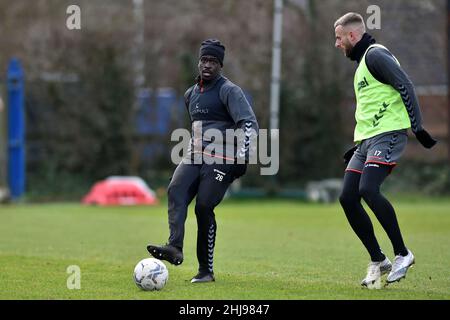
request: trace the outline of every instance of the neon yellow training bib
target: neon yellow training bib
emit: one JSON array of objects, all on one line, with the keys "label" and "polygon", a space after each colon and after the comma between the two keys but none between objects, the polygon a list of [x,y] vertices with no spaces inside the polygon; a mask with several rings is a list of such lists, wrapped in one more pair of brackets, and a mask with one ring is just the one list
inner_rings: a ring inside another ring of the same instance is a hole
[{"label": "neon yellow training bib", "polygon": [[[356,120],[356,125],[354,133],[354,142],[359,143],[365,139],[373,137],[379,134],[391,131],[410,128],[411,124],[406,108],[402,100],[400,93],[391,86],[380,82],[373,77],[366,65],[365,58],[367,53],[371,48],[376,47],[387,49],[383,46],[376,44],[370,46],[366,51],[356,71],[354,79],[354,87],[357,103],[355,116]],[[395,58],[398,64],[400,65],[397,59]]]}]

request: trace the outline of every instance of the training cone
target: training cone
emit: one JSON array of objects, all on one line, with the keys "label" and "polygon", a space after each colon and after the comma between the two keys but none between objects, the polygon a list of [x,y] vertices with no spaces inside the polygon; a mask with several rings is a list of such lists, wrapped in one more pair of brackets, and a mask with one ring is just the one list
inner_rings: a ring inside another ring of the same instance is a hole
[{"label": "training cone", "polygon": [[138,177],[110,177],[105,180],[97,182],[91,189],[89,193],[82,199],[82,204],[106,206],[154,205],[158,204],[158,200],[154,191],[150,189],[142,179]]}]

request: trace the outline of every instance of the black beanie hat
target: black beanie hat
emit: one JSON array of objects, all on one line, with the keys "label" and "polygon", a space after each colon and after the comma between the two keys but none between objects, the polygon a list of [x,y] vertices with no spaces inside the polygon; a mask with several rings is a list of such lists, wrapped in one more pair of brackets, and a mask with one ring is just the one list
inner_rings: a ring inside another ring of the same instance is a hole
[{"label": "black beanie hat", "polygon": [[200,58],[206,55],[210,55],[216,57],[219,61],[222,67],[223,67],[224,56],[225,52],[225,47],[221,44],[219,40],[215,39],[210,39],[203,41],[200,48]]}]

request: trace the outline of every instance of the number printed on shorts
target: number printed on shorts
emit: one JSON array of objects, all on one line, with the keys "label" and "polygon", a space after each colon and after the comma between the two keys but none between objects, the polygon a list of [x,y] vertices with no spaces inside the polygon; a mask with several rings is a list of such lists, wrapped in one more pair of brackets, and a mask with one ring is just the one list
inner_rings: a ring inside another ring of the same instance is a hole
[{"label": "number printed on shorts", "polygon": [[382,151],[377,150],[374,152],[374,156],[380,156],[382,153]]},{"label": "number printed on shorts", "polygon": [[224,178],[226,175],[226,173],[216,169],[214,169],[214,173],[216,174],[215,180],[220,181],[218,182],[222,182]]}]

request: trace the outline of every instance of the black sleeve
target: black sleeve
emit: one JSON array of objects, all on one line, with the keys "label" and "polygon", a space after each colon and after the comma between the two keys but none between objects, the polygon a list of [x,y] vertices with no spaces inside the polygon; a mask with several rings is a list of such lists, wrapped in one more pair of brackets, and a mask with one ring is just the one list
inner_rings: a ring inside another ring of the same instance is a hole
[{"label": "black sleeve", "polygon": [[366,64],[369,70],[374,77],[374,78],[383,83],[390,85],[399,92],[406,108],[410,119],[412,131],[415,133],[423,129],[422,126],[422,116],[416,93],[413,85],[410,79],[393,56],[388,50],[381,48],[371,48],[366,55]]},{"label": "black sleeve", "polygon": [[220,97],[222,101],[226,106],[231,117],[236,124],[237,128],[242,129],[245,134],[245,138],[242,143],[237,154],[237,158],[244,158],[247,162],[251,154],[256,150],[256,146],[251,144],[255,144],[256,142],[255,138],[259,131],[259,126],[253,110],[245,96],[245,95],[241,88],[229,82],[228,82],[222,86],[220,93]]}]

